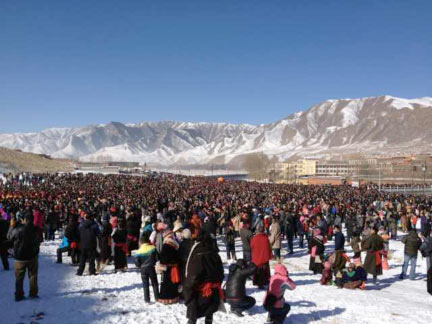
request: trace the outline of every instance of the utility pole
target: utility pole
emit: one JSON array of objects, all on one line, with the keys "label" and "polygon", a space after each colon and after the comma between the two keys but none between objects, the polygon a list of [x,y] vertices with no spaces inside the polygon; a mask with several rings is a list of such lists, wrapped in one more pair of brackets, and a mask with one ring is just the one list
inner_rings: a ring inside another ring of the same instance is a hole
[{"label": "utility pole", "polygon": [[379,180],[378,178],[379,182],[379,192],[381,192],[381,162],[379,165],[379,171],[378,169],[379,173]]},{"label": "utility pole", "polygon": [[424,182],[423,191],[423,195],[425,194],[426,180],[426,171],[427,167],[426,166],[426,162],[425,162],[422,167],[422,169],[424,176]]}]

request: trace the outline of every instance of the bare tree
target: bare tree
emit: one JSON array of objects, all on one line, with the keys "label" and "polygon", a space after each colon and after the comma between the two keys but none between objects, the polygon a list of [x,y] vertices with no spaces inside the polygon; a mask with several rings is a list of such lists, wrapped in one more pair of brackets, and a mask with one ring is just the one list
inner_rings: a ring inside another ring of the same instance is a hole
[{"label": "bare tree", "polygon": [[264,179],[267,175],[267,169],[271,162],[268,156],[262,153],[251,153],[246,156],[243,163],[243,167],[248,173],[250,178],[256,180],[260,180]]}]

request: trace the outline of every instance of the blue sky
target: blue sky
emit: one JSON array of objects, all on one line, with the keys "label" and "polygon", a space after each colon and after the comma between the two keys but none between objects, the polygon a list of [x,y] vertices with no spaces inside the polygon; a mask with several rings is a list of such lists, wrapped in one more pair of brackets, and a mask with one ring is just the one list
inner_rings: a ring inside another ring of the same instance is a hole
[{"label": "blue sky", "polygon": [[432,1],[383,1],[351,1],[303,0],[267,1],[243,0],[152,1],[70,0],[19,1],[1,0],[0,5],[0,133],[40,130],[49,127],[78,126],[116,121],[129,122],[168,120],[225,122],[258,124],[271,122],[330,98],[353,98],[386,94],[407,98],[432,96],[432,24],[430,19]]}]

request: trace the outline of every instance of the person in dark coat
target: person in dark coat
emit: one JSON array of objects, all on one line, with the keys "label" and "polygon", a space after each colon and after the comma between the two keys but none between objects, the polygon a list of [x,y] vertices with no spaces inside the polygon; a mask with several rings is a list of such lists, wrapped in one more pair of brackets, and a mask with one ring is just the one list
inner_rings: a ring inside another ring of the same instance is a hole
[{"label": "person in dark coat", "polygon": [[362,241],[362,249],[368,252],[365,259],[364,266],[365,271],[373,276],[373,282],[376,283],[378,275],[382,275],[382,263],[381,254],[384,247],[384,243],[382,237],[376,234],[376,229],[371,227],[370,235]]},{"label": "person in dark coat", "polygon": [[115,272],[119,271],[125,271],[127,267],[127,256],[128,252],[127,239],[127,231],[125,227],[125,221],[121,217],[118,221],[118,227],[113,230],[112,235],[112,243],[114,246],[114,264]]},{"label": "person in dark coat", "polygon": [[224,272],[221,258],[215,249],[211,237],[205,232],[200,232],[188,258],[185,275],[184,290],[185,303],[187,307],[187,312],[188,324],[196,324],[198,318],[205,317],[205,324],[213,324],[213,315],[218,309],[220,304],[223,300],[223,293],[221,285],[224,277]]},{"label": "person in dark coat", "polygon": [[232,225],[230,224],[227,229],[225,237],[226,245],[227,256],[227,260],[231,260],[231,256],[233,259],[233,260],[237,260],[236,256],[235,245],[235,240],[236,234],[234,230]]},{"label": "person in dark coat", "polygon": [[246,295],[246,289],[245,287],[247,278],[253,274],[256,270],[255,264],[239,259],[236,263],[231,265],[229,269],[228,279],[227,280],[225,294],[226,292],[226,301],[230,304],[232,312],[236,315],[240,317],[244,316],[242,312],[251,308],[255,305],[256,302],[254,298]]},{"label": "person in dark coat", "polygon": [[183,284],[185,280],[185,269],[187,261],[188,258],[192,247],[194,243],[191,238],[191,231],[188,229],[184,229],[182,232],[182,241],[180,242],[179,251],[179,260],[180,258],[179,268],[181,280],[181,292],[180,296],[183,300],[184,299],[183,290]]},{"label": "person in dark coat", "polygon": [[427,289],[428,293],[432,295],[432,267],[430,267],[427,273]]},{"label": "person in dark coat", "polygon": [[250,242],[253,236],[253,234],[249,227],[250,227],[249,222],[244,222],[243,226],[240,230],[240,237],[242,242],[243,258],[246,262],[251,260],[251,253]]},{"label": "person in dark coat", "polygon": [[423,243],[422,244],[419,249],[423,257],[426,261],[426,272],[428,272],[431,267],[432,263],[432,236],[427,236],[429,237],[422,236]]},{"label": "person in dark coat", "polygon": [[81,255],[79,267],[76,274],[79,276],[82,276],[85,266],[86,262],[89,261],[89,271],[90,275],[96,275],[95,263],[96,255],[97,241],[97,237],[100,233],[99,227],[90,215],[86,213],[82,213],[85,220],[79,225],[79,233],[81,248]]},{"label": "person in dark coat", "polygon": [[156,301],[159,299],[159,287],[156,273],[155,269],[156,259],[156,250],[154,246],[150,244],[150,238],[149,240],[150,232],[145,232],[141,238],[140,241],[141,246],[137,251],[135,255],[135,265],[140,269],[141,273],[141,278],[143,283],[144,297],[144,301],[149,304],[150,300],[150,288],[149,281],[151,281],[154,297]]},{"label": "person in dark coat", "polygon": [[127,239],[126,244],[127,242],[127,247],[128,251],[127,255],[129,256],[131,255],[131,251],[134,250],[138,249],[138,243],[140,231],[140,220],[136,215],[132,214],[126,221]]},{"label": "person in dark coat", "polygon": [[108,264],[112,256],[111,241],[112,228],[109,222],[109,218],[106,218],[102,220],[102,224],[101,226],[102,228],[100,236],[98,236],[99,246],[100,250],[99,255],[100,262],[98,271],[103,271],[104,267]]},{"label": "person in dark coat", "polygon": [[402,238],[402,243],[405,244],[404,251],[404,261],[401,274],[399,279],[404,279],[406,275],[409,262],[411,267],[409,276],[410,280],[414,280],[417,261],[418,252],[421,246],[422,242],[420,238],[417,234],[415,229],[411,229],[408,234]]},{"label": "person in dark coat", "polygon": [[354,224],[353,215],[347,215],[345,222],[345,224],[347,235],[346,234],[347,243],[350,243],[351,239],[353,235],[354,228]]},{"label": "person in dark coat", "polygon": [[323,269],[324,251],[325,250],[324,243],[324,239],[319,228],[313,229],[313,234],[309,241],[308,246],[311,255],[310,260],[309,270],[313,271],[314,274],[322,274]]},{"label": "person in dark coat", "polygon": [[7,238],[7,234],[9,229],[9,223],[1,217],[0,218],[0,256],[2,261],[3,269],[5,270],[9,270],[8,255],[8,249],[10,245],[10,244]]},{"label": "person in dark coat", "polygon": [[345,237],[343,233],[342,233],[339,225],[335,225],[334,227],[335,239],[335,251],[339,251],[344,250],[345,241]]},{"label": "person in dark coat", "polygon": [[54,240],[55,238],[55,232],[57,228],[59,220],[58,214],[52,210],[48,210],[46,214],[45,225],[45,240]]},{"label": "person in dark coat", "polygon": [[162,280],[161,284],[159,297],[158,302],[165,304],[173,304],[179,302],[179,293],[178,289],[180,282],[180,276],[179,265],[180,261],[179,256],[179,244],[174,238],[173,231],[166,229],[163,233],[163,244],[161,252],[159,256],[160,265],[162,270]]},{"label": "person in dark coat", "polygon": [[73,265],[77,265],[79,262],[80,249],[79,248],[79,241],[78,218],[74,214],[70,219],[68,224],[65,230],[64,236],[67,238],[69,245],[70,252]]},{"label": "person in dark coat", "polygon": [[288,245],[289,254],[293,254],[294,252],[293,247],[293,243],[295,228],[296,227],[295,222],[294,216],[290,213],[285,217],[284,224],[284,233],[286,237]]},{"label": "person in dark coat", "polygon": [[14,264],[16,281],[15,288],[15,300],[20,301],[24,299],[23,282],[27,270],[28,272],[30,287],[29,297],[32,299],[38,298],[38,284],[37,280],[38,274],[38,259],[40,238],[38,229],[34,226],[32,214],[26,213],[13,228],[10,228],[8,235],[8,239],[12,244],[13,242],[15,262]]}]

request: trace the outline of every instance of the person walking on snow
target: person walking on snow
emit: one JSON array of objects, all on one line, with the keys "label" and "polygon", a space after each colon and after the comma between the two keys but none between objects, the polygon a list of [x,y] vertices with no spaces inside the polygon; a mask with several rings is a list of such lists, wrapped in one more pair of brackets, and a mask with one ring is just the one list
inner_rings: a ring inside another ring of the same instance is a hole
[{"label": "person walking on snow", "polygon": [[422,242],[420,238],[417,234],[415,229],[410,229],[409,234],[402,238],[402,243],[405,244],[404,251],[404,261],[401,274],[399,278],[404,279],[406,275],[409,262],[411,267],[409,276],[410,280],[414,280],[417,261],[418,252],[422,244]]}]

